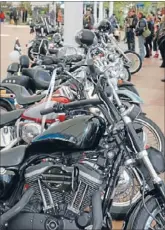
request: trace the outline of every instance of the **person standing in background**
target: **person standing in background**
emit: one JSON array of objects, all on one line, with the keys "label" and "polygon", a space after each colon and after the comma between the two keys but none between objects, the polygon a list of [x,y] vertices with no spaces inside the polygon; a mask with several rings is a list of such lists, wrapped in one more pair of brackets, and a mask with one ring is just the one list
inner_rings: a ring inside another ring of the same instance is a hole
[{"label": "person standing in background", "polygon": [[60,28],[63,22],[63,17],[61,9],[59,9],[58,12],[57,19],[58,25]]},{"label": "person standing in background", "polygon": [[[165,68],[165,15],[163,15],[161,19],[160,28],[158,32],[158,45],[162,58],[162,63],[160,67],[163,68]],[[162,82],[165,82],[165,75],[163,80],[162,78]]]},{"label": "person standing in background", "polygon": [[94,18],[92,14],[91,15],[91,11],[92,10],[88,9],[87,8],[86,13],[83,18],[83,25],[84,29],[92,29],[94,24]]},{"label": "person standing in background", "polygon": [[15,25],[18,25],[19,15],[18,10],[16,8],[13,13],[14,21]]},{"label": "person standing in background", "polygon": [[52,9],[50,13],[50,23],[54,26],[55,25],[55,21],[56,15],[54,10]]},{"label": "person standing in background", "polygon": [[109,19],[110,22],[112,27],[112,34],[114,32],[117,26],[117,20],[115,16],[115,14],[112,14],[110,18]]},{"label": "person standing in background", "polygon": [[145,39],[143,35],[143,31],[144,33],[146,26],[147,28],[147,22],[142,12],[139,12],[138,14],[138,18],[139,20],[137,24],[136,31],[135,30],[136,34],[137,38],[138,36],[139,50],[140,56],[142,60],[143,61],[145,57]]},{"label": "person standing in background", "polygon": [[147,38],[146,36],[145,42],[146,54],[145,58],[150,58],[151,55],[152,57],[152,43],[154,35],[154,25],[152,21],[152,17],[150,15],[147,17],[148,29],[149,29],[151,33]]},{"label": "person standing in background", "polygon": [[26,8],[25,10],[25,14],[24,18],[25,16],[25,21],[23,22],[27,23],[28,12]]},{"label": "person standing in background", "polygon": [[4,12],[0,10],[0,23],[4,23],[5,16]]},{"label": "person standing in background", "polygon": [[91,11],[92,10],[88,9],[87,8],[86,13],[83,18],[83,25],[84,29],[92,29],[94,24],[94,18],[92,14],[91,15]]},{"label": "person standing in background", "polygon": [[126,33],[128,48],[128,50],[135,51],[135,37],[134,30],[136,27],[138,20],[134,10],[131,10],[129,13],[126,23]]}]

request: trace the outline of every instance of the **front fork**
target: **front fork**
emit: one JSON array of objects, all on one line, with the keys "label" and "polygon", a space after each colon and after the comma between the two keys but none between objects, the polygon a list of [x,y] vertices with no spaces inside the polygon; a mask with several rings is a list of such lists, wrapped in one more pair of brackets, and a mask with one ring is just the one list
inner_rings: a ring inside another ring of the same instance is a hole
[{"label": "front fork", "polygon": [[[138,151],[137,154],[137,158],[142,161],[145,167],[149,173],[150,176],[153,182],[155,189],[162,199],[164,204],[165,202],[165,186],[163,180],[159,177],[152,164],[149,158],[147,150],[144,149],[144,150]],[[127,125],[128,131],[130,131],[130,133],[132,137],[136,137],[136,133],[134,129],[132,128],[131,123],[132,122],[131,119],[127,116],[123,116],[123,119],[126,125]],[[135,148],[136,150],[136,146],[137,146],[139,150],[142,149],[140,145],[138,145],[138,139],[135,138],[133,142],[134,143],[136,144]]]}]

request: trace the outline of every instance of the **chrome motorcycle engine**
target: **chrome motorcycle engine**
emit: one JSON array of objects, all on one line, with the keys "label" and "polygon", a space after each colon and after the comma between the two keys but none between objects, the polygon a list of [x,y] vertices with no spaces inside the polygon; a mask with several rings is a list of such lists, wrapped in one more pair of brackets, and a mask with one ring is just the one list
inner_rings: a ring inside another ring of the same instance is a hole
[{"label": "chrome motorcycle engine", "polygon": [[92,203],[92,197],[95,192],[101,189],[103,182],[103,175],[98,171],[90,166],[91,165],[76,164],[72,167],[68,167],[63,165],[55,165],[49,162],[42,162],[41,164],[29,167],[26,171],[25,176],[25,186],[31,187],[35,189],[35,194],[33,198],[33,202],[39,200],[43,204],[41,212],[47,215],[55,216],[59,220],[68,221],[74,225],[67,226],[64,222],[65,228],[59,228],[61,229],[79,229],[80,226],[76,228],[76,219],[86,211],[84,210],[90,210]]}]

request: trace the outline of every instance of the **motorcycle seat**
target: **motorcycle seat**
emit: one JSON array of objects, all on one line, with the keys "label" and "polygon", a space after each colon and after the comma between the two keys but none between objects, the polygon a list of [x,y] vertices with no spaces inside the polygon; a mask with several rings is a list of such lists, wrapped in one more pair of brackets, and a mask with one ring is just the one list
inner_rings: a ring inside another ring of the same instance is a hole
[{"label": "motorcycle seat", "polygon": [[49,86],[52,76],[46,71],[42,69],[36,69],[36,71],[33,79],[36,87],[36,89],[41,90],[47,90]]},{"label": "motorcycle seat", "polygon": [[0,124],[0,128],[1,128],[6,125],[8,125],[12,122],[18,119],[24,111],[24,109],[18,109],[20,110],[15,110],[10,112],[6,112],[1,114]]},{"label": "motorcycle seat", "polygon": [[23,68],[22,70],[22,74],[29,77],[33,79],[35,75],[36,69],[27,68]]},{"label": "motorcycle seat", "polygon": [[44,94],[38,95],[30,95],[28,91],[27,91],[25,87],[15,84],[3,83],[2,82],[1,87],[6,88],[6,89],[11,91],[14,95],[15,94],[16,99],[18,104],[22,105],[26,105],[35,104],[33,103],[38,102],[42,100],[45,96]]},{"label": "motorcycle seat", "polygon": [[52,54],[56,54],[54,55],[58,54],[59,50],[58,52],[58,49],[49,49],[49,53]]},{"label": "motorcycle seat", "polygon": [[18,166],[24,159],[27,145],[26,147],[26,145],[22,145],[20,146],[19,146],[12,148],[8,150],[4,150],[3,152],[3,149],[0,153],[0,167],[11,167]]}]

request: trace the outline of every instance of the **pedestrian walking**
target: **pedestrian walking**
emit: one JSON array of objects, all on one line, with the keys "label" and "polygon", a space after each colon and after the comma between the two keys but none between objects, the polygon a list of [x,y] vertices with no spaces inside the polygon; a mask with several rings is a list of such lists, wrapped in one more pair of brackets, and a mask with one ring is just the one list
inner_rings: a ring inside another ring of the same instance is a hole
[{"label": "pedestrian walking", "polygon": [[1,9],[0,12],[0,23],[4,23],[5,17],[5,15],[3,11]]},{"label": "pedestrian walking", "polygon": [[128,15],[127,19],[126,20],[126,35],[128,47],[128,51],[129,50],[135,51],[135,36],[134,31],[137,25],[138,19],[134,10],[131,10]]},{"label": "pedestrian walking", "polygon": [[151,55],[152,57],[152,50],[153,46],[152,48],[152,43],[154,35],[154,25],[152,19],[153,18],[149,15],[147,18],[148,29],[150,30],[151,34],[147,37],[145,38],[145,42],[146,54],[145,58],[150,58]]},{"label": "pedestrian walking", "polygon": [[139,49],[139,53],[142,60],[143,61],[145,57],[145,39],[144,32],[147,31],[148,26],[147,21],[144,16],[142,12],[139,12],[138,15],[138,20],[139,18],[135,32],[137,37],[138,37]]}]

